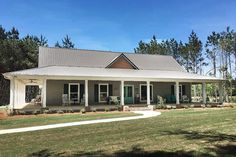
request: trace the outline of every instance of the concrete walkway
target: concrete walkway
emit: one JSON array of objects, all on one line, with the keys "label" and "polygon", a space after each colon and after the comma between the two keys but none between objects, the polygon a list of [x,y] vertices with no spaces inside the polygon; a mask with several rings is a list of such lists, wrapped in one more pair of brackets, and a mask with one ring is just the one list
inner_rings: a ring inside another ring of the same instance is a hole
[{"label": "concrete walkway", "polygon": [[124,121],[131,120],[147,118],[153,117],[157,116],[161,114],[160,112],[150,111],[133,111],[134,113],[143,114],[139,116],[125,117],[115,118],[103,119],[93,120],[83,121],[75,122],[63,123],[47,125],[40,126],[26,127],[22,128],[8,129],[0,130],[0,135],[3,134],[17,133],[21,132],[25,132],[34,131],[50,129],[57,128],[67,127],[74,126],[84,125],[89,124],[104,123],[120,121]]}]

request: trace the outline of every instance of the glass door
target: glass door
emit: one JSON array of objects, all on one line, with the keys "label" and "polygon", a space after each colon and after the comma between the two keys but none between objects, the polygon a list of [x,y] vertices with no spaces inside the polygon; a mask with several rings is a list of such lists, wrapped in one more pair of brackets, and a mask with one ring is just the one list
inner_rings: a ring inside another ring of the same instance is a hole
[{"label": "glass door", "polygon": [[79,104],[79,84],[77,83],[70,83],[69,86],[69,100],[70,104]]},{"label": "glass door", "polygon": [[133,86],[131,85],[125,85],[124,88],[124,100],[125,104],[133,104],[134,103],[133,100],[134,102],[133,91]]}]

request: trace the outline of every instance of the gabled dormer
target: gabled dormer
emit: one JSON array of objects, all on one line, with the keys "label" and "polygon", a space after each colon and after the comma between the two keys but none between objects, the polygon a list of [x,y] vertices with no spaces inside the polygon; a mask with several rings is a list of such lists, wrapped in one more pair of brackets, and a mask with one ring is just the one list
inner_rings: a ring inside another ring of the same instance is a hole
[{"label": "gabled dormer", "polygon": [[111,62],[106,68],[111,68],[126,69],[133,69],[138,70],[138,67],[131,61],[130,60],[126,55],[122,53],[123,54],[121,54],[113,59]]}]

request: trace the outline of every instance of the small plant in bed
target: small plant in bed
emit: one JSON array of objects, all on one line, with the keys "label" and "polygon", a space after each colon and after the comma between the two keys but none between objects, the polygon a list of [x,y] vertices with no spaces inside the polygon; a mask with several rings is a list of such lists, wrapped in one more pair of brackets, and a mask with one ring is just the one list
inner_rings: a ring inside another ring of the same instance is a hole
[{"label": "small plant in bed", "polygon": [[165,109],[166,107],[166,105],[162,104],[157,104],[156,107],[156,109]]},{"label": "small plant in bed", "polygon": [[105,112],[109,112],[110,110],[110,108],[106,107],[105,110]]},{"label": "small plant in bed", "polygon": [[86,112],[86,109],[84,108],[83,108],[79,111],[83,114],[87,113]]},{"label": "small plant in bed", "polygon": [[206,105],[207,108],[211,108],[213,106],[209,104]]},{"label": "small plant in bed", "polygon": [[63,114],[65,112],[61,110],[58,110],[57,113],[59,114]]},{"label": "small plant in bed", "polygon": [[98,110],[96,108],[92,108],[91,110],[92,112],[96,112]]},{"label": "small plant in bed", "polygon": [[120,105],[118,105],[117,108],[118,111],[123,111],[123,107]]}]

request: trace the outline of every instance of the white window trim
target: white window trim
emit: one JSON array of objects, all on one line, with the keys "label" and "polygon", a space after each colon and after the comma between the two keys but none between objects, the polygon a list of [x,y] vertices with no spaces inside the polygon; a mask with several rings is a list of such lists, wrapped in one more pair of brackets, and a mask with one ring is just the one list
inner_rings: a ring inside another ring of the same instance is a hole
[{"label": "white window trim", "polygon": [[[129,87],[130,85],[132,88],[132,92],[133,102],[134,104],[134,85],[126,84],[125,83],[124,87],[127,86]],[[125,90],[124,93],[125,95]]]},{"label": "white window trim", "polygon": [[[182,100],[183,92],[182,84],[179,84],[179,92],[181,93],[179,99],[180,100]],[[174,85],[174,95],[176,95],[176,85]]]},{"label": "white window trim", "polygon": [[99,103],[103,103],[107,101],[105,100],[106,101],[101,101],[100,98],[100,92],[101,94],[100,89],[101,84],[102,85],[106,85],[107,87],[107,98],[109,95],[109,84],[107,83],[100,83],[99,86],[98,99],[99,97]]},{"label": "white window trim", "polygon": [[70,85],[77,85],[78,87],[78,103],[80,103],[80,83],[68,83],[68,92],[69,104],[71,104],[72,103],[70,99],[70,93],[71,95],[70,90]]},{"label": "white window trim", "polygon": [[[147,84],[140,84],[140,91],[139,89],[140,95],[140,102],[147,102],[147,100],[143,100],[141,99],[142,97],[141,90],[141,86],[147,86]],[[154,92],[153,84],[150,84],[151,87],[152,85],[152,97],[150,97],[150,102],[153,102],[153,90]]]}]

